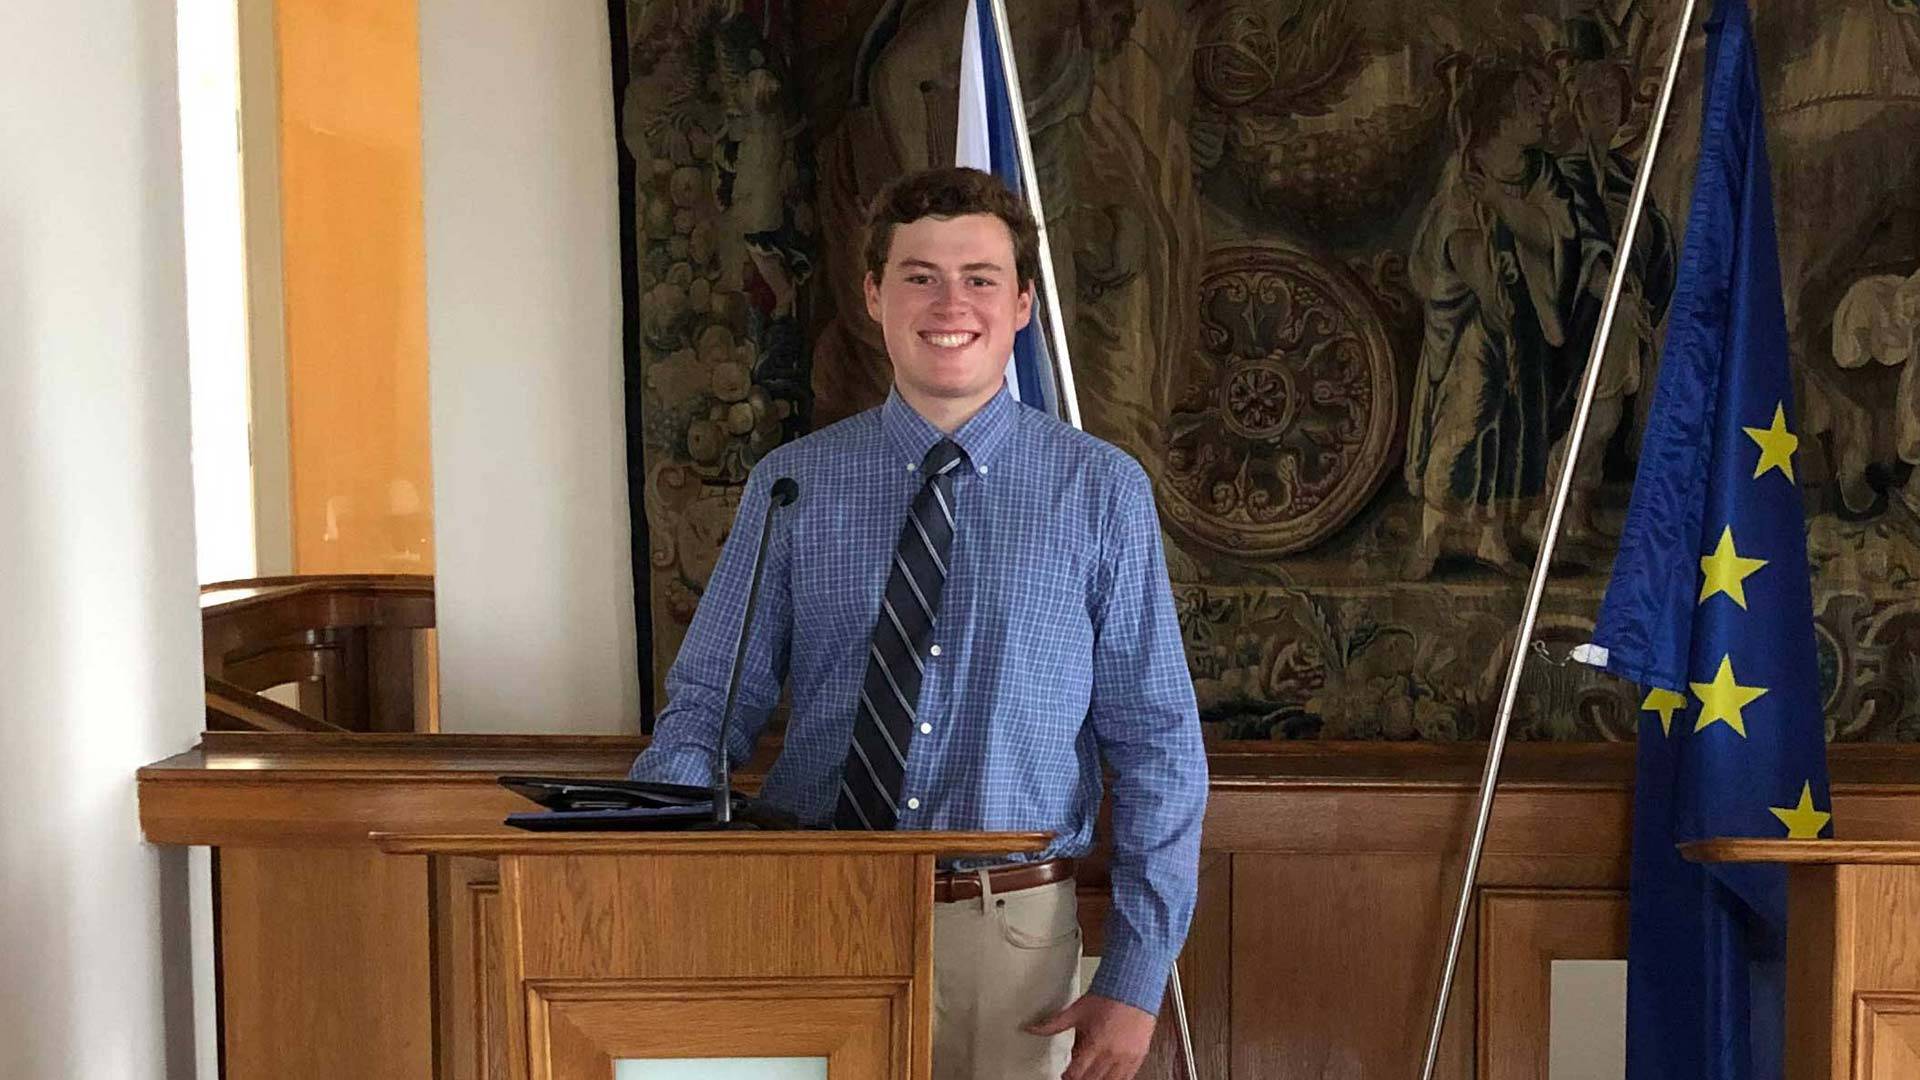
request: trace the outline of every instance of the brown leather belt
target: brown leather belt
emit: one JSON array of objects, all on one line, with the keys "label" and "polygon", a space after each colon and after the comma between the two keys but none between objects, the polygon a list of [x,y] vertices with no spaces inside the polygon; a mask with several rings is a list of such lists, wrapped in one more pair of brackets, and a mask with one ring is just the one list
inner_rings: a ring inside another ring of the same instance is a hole
[{"label": "brown leather belt", "polygon": [[[989,869],[987,875],[994,893],[1012,892],[1071,879],[1075,873],[1075,860],[1068,858],[1059,858],[1038,862],[1011,864]],[[982,892],[977,871],[945,871],[936,873],[934,881],[934,901],[940,903],[979,898]]]}]

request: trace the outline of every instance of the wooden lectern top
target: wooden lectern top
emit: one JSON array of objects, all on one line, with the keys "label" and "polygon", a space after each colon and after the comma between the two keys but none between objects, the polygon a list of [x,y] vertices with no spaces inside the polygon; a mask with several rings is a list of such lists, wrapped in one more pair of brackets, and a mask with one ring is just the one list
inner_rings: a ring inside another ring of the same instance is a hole
[{"label": "wooden lectern top", "polygon": [[1730,863],[1837,864],[1920,865],[1920,843],[1908,841],[1864,841],[1717,838],[1681,844],[1679,848],[1684,857],[1692,861],[1705,863],[1726,862]]},{"label": "wooden lectern top", "polygon": [[767,830],[646,832],[633,831],[538,832],[504,829],[493,831],[446,834],[373,832],[370,838],[383,851],[391,854],[480,856],[527,855],[808,854],[866,855],[913,854],[939,857],[1039,853],[1053,840],[1048,832],[1024,832]]}]

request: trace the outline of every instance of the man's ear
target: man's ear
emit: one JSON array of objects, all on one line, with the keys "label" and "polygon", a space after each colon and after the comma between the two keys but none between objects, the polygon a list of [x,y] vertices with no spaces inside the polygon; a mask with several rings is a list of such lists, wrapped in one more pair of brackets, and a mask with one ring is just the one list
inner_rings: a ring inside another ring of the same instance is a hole
[{"label": "man's ear", "polygon": [[1022,289],[1018,297],[1015,326],[1016,332],[1027,327],[1031,320],[1033,305],[1035,297],[1035,286],[1033,282],[1028,282]]},{"label": "man's ear", "polygon": [[871,319],[876,323],[881,322],[882,318],[879,303],[879,284],[874,274],[870,270],[863,279],[863,288],[867,311]]}]

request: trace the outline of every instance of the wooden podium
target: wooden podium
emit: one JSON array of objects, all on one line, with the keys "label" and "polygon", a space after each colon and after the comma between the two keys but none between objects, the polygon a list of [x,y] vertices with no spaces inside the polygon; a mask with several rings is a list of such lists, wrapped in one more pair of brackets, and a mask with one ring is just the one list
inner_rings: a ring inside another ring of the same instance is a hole
[{"label": "wooden podium", "polygon": [[617,1060],[723,1057],[826,1057],[831,1080],[928,1080],[931,1074],[933,879],[936,858],[1040,852],[1050,838],[1034,833],[795,832],[535,833],[504,831],[465,835],[375,834],[376,845],[391,854],[498,858],[508,1061],[514,1080],[608,1080]]},{"label": "wooden podium", "polygon": [[1901,841],[1832,841],[1719,839],[1682,846],[1685,856],[1699,862],[1762,862],[1786,864],[1789,876],[1786,1050],[1786,1080],[1910,1080],[1920,1076],[1920,843]]}]

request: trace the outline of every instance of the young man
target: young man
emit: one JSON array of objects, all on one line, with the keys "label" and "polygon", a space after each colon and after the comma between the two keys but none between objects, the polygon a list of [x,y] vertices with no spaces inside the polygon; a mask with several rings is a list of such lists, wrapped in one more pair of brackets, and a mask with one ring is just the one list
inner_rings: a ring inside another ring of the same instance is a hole
[{"label": "young man", "polygon": [[[877,196],[869,221],[865,294],[894,368],[894,390],[883,405],[774,450],[752,472],[732,531],[673,668],[653,744],[633,764],[633,777],[705,785],[770,485],[791,476],[800,495],[775,524],[741,677],[730,757],[746,759],[786,683],[792,690],[791,720],[761,796],[812,825],[859,828],[1052,831],[1053,846],[1030,861],[944,867],[936,884],[934,1077],[951,1080],[1128,1080],[1138,1069],[1193,908],[1207,775],[1197,713],[1172,604],[1149,481],[1124,452],[1012,400],[1003,379],[1015,332],[1029,322],[1038,263],[1036,228],[1023,206],[987,173],[943,168],[902,178]],[[1071,860],[1088,852],[1102,793],[1101,758],[1113,774],[1112,907],[1101,961],[1088,993],[1076,999],[1079,944]]]}]

